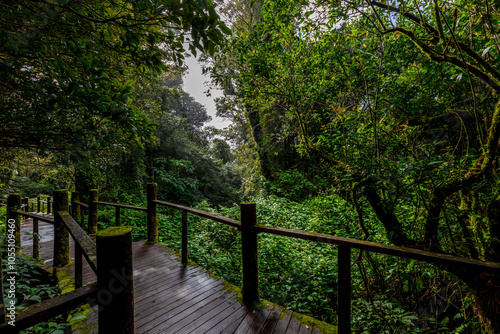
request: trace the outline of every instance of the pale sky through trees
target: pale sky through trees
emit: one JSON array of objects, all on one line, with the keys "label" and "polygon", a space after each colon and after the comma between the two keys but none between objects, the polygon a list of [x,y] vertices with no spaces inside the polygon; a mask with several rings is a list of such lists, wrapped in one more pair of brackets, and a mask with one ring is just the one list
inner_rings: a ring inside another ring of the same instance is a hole
[{"label": "pale sky through trees", "polygon": [[229,125],[231,121],[226,121],[222,118],[215,116],[216,110],[216,106],[214,100],[216,98],[222,96],[222,90],[216,89],[211,89],[211,96],[208,98],[204,92],[208,90],[208,86],[204,83],[210,80],[209,75],[203,75],[202,72],[201,66],[193,56],[190,56],[185,59],[185,65],[187,65],[189,69],[186,75],[183,76],[183,89],[188,93],[195,98],[195,100],[205,106],[208,114],[212,117],[212,121],[206,123],[205,126],[212,126],[221,129]]}]

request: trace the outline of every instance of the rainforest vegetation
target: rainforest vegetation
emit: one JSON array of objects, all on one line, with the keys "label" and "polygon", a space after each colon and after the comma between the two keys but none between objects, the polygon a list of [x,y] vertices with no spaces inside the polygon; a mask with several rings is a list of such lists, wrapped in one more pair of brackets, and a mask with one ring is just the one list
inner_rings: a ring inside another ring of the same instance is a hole
[{"label": "rainforest vegetation", "polygon": [[[57,188],[80,191],[84,199],[90,188],[98,188],[101,200],[144,206],[146,182],[158,182],[158,198],[239,219],[239,202],[257,202],[258,224],[336,235],[500,263],[500,199],[498,150],[500,134],[500,9],[494,1],[297,0],[75,1],[6,1],[0,3],[0,113],[0,195],[18,192],[25,196],[49,195]],[[441,268],[420,262],[361,252],[353,253],[353,332],[362,333],[500,333],[500,278],[475,274],[455,267]],[[332,246],[269,235],[259,235],[260,291],[262,298],[335,325],[336,319],[337,250]],[[193,216],[189,226],[190,259],[237,286],[241,280],[240,234],[235,230]],[[186,51],[199,58],[214,87],[222,88],[225,95],[217,100],[217,115],[232,121],[224,130],[203,126],[210,118],[205,108],[181,88]],[[160,213],[160,241],[175,250],[180,250],[180,215],[164,208]],[[123,212],[122,222],[134,227],[134,238],[139,241],[147,236],[143,212]],[[113,225],[113,211],[100,211],[99,229]]]}]

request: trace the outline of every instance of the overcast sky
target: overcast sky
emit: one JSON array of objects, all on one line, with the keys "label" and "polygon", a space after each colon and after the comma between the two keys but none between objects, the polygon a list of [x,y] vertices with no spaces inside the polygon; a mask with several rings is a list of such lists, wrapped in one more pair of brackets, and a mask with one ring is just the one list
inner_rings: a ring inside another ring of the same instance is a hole
[{"label": "overcast sky", "polygon": [[214,99],[222,95],[222,91],[213,89],[211,91],[211,96],[208,98],[204,92],[208,90],[208,86],[204,83],[210,80],[208,75],[204,76],[200,65],[192,55],[185,59],[185,63],[188,68],[188,72],[183,78],[183,89],[192,96],[193,96],[195,100],[205,106],[208,114],[212,117],[212,121],[205,124],[207,126],[214,126],[220,129],[228,126],[230,122],[215,116],[216,110]]}]

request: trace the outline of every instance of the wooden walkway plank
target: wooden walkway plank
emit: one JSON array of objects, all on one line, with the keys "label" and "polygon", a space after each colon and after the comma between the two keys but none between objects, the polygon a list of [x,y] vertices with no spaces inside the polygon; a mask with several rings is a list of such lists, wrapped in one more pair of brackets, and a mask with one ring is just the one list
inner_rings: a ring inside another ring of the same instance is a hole
[{"label": "wooden walkway plank", "polygon": [[300,328],[298,333],[301,334],[312,334],[313,327],[311,326],[309,326],[303,323],[301,323]]},{"label": "wooden walkway plank", "polygon": [[241,305],[236,299],[234,293],[230,295],[225,295],[224,298],[219,298],[220,302],[219,305],[213,308],[209,311],[194,319],[188,319],[188,324],[180,323],[179,326],[179,330],[174,327],[170,329],[174,332],[173,333],[179,334],[195,332],[204,332],[204,329],[211,328],[225,319],[235,311],[241,307]]},{"label": "wooden walkway plank", "polygon": [[222,322],[218,325],[205,332],[205,334],[233,334],[236,329],[245,318],[248,313],[252,312],[252,310],[245,306],[241,306],[238,310],[228,317]]},{"label": "wooden walkway plank", "polygon": [[270,314],[270,310],[266,308],[265,308],[261,310],[260,310],[250,328],[246,333],[249,334],[257,333],[256,334],[260,333],[260,332],[268,318]]},{"label": "wooden walkway plank", "polygon": [[249,312],[240,324],[234,333],[237,334],[242,334],[253,333],[258,332],[269,315],[269,311],[266,309],[262,309],[260,310],[254,310],[251,312]]},{"label": "wooden walkway plank", "polygon": [[[219,285],[219,282],[211,280],[204,280],[203,282],[192,285],[184,286],[179,289],[172,287],[165,291],[142,300],[136,304],[136,313],[140,319],[143,313],[142,310],[152,305],[156,307],[162,306],[165,310],[169,310],[181,305],[184,300],[189,300],[207,291],[205,290]],[[138,295],[140,295],[139,291]]]},{"label": "wooden walkway plank", "polygon": [[149,274],[138,278],[137,290],[141,292],[141,296],[135,301],[137,302],[160,293],[160,292],[165,293],[165,290],[170,289],[178,289],[178,286],[190,286],[201,283],[203,279],[208,280],[208,277],[202,277],[194,275],[196,274],[200,275],[200,271],[194,271],[186,275],[184,272],[175,271],[171,273],[165,273],[159,277],[153,276],[154,281],[148,281]]},{"label": "wooden walkway plank", "polygon": [[297,334],[299,330],[301,324],[299,320],[295,317],[294,318],[294,313],[293,313],[289,323],[286,331],[285,334]]},{"label": "wooden walkway plank", "polygon": [[193,304],[202,300],[221,290],[220,284],[214,284],[219,282],[213,282],[207,286],[211,289],[205,292],[204,289],[200,289],[192,293],[182,294],[176,297],[177,299],[173,302],[169,300],[161,300],[155,307],[156,311],[150,310],[146,316],[145,311],[136,317],[136,328],[144,328],[141,330],[144,330],[152,328],[174,316]]},{"label": "wooden walkway plank", "polygon": [[279,306],[274,306],[271,310],[271,312],[262,329],[261,333],[264,334],[272,334],[274,329],[279,321],[282,310]]},{"label": "wooden walkway plank", "polygon": [[206,310],[209,310],[217,306],[221,301],[219,298],[225,299],[224,298],[225,291],[220,291],[199,301],[188,307],[181,312],[167,319],[162,319],[161,328],[154,330],[154,329],[150,332],[153,334],[159,333],[163,328],[168,328],[168,332],[172,332],[178,328],[185,323],[190,321],[190,319],[196,319],[200,316],[203,315]]},{"label": "wooden walkway plank", "polygon": [[287,329],[292,315],[292,311],[286,310],[284,309],[281,314],[279,320],[276,325],[274,329],[273,334],[278,334],[285,333]]}]

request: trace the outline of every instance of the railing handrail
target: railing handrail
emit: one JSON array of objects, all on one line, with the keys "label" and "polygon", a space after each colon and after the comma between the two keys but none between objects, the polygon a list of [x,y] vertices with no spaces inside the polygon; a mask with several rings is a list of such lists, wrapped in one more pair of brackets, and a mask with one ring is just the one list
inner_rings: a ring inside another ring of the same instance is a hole
[{"label": "railing handrail", "polygon": [[13,210],[11,211],[15,213],[27,217],[50,223],[54,224],[54,217],[52,216],[43,216],[35,213],[31,213],[23,211],[15,210]]},{"label": "railing handrail", "polygon": [[241,224],[239,221],[225,217],[216,215],[211,213],[199,210],[184,206],[176,204],[158,200],[154,200],[153,203],[159,204],[165,206],[166,206],[180,210],[183,210],[190,213],[219,222],[223,223],[230,226],[237,228],[239,231],[241,228]]},{"label": "railing handrail", "polygon": [[[488,269],[488,271],[500,271],[500,264],[484,261],[472,259],[446,254],[405,247],[396,246],[350,238],[341,237],[330,235],[277,227],[270,227],[262,225],[256,225],[254,229],[258,233],[266,233],[330,244],[341,245],[345,245],[354,248],[371,252],[396,256],[404,258],[412,259],[440,265],[466,265],[470,267],[483,268]],[[154,203],[185,211],[196,215],[216,221],[241,229],[241,224],[239,221],[217,215],[207,212],[176,204],[158,200],[155,200]]]},{"label": "railing handrail", "polygon": [[[110,206],[124,208],[133,210],[142,211],[146,212],[148,208],[129,205],[114,203],[99,201],[94,201],[93,203],[100,205]],[[81,205],[80,203],[75,201],[75,203]]]},{"label": "railing handrail", "polygon": [[456,256],[417,249],[384,244],[379,243],[329,235],[276,227],[271,227],[260,225],[256,225],[254,230],[258,233],[267,233],[277,235],[330,244],[343,245],[366,251],[422,261],[439,265],[466,265],[470,267],[483,268],[493,272],[500,272],[500,264]]},{"label": "railing handrail", "polygon": [[74,200],[76,201],[74,201],[72,202],[87,209],[89,208],[89,205],[83,202],[79,201]]},{"label": "railing handrail", "polygon": [[88,262],[93,271],[97,274],[97,267],[96,244],[92,240],[86,233],[78,224],[68,212],[64,211],[59,211],[58,213],[61,217],[61,218],[67,229],[73,238],[75,242],[81,249],[84,256]]}]

